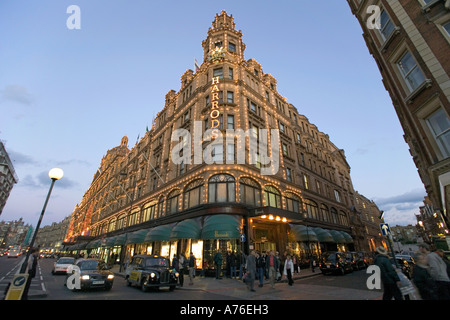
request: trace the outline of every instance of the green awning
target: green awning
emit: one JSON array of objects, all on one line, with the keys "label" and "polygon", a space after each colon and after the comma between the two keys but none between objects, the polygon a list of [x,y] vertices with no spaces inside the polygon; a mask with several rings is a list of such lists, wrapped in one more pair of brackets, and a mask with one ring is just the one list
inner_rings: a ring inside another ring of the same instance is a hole
[{"label": "green awning", "polygon": [[335,239],[336,243],[340,243],[342,244],[347,242],[347,241],[344,237],[339,231],[335,230],[331,230],[329,231],[333,238]]},{"label": "green awning", "polygon": [[293,234],[295,241],[310,242],[317,242],[319,241],[316,234],[312,228],[311,227],[307,227],[303,225],[299,225],[289,224],[291,228],[291,231]]},{"label": "green awning", "polygon": [[354,242],[352,237],[347,232],[341,231],[340,232],[344,237],[346,239],[346,243],[352,243]]},{"label": "green awning", "polygon": [[115,240],[114,245],[115,246],[120,246],[125,244],[127,239],[127,234],[120,234],[122,235],[118,235]]},{"label": "green awning", "polygon": [[205,218],[203,227],[201,235],[201,239],[236,239],[240,237],[240,219],[236,217],[229,215],[219,214],[217,215],[209,216]]},{"label": "green awning", "polygon": [[99,238],[98,240],[94,240],[88,243],[86,247],[86,249],[92,249],[97,248],[101,246],[101,241]]},{"label": "green awning", "polygon": [[116,237],[108,237],[110,238],[106,238],[105,245],[103,246],[108,247],[113,247],[114,245],[114,243],[116,239]]},{"label": "green awning", "polygon": [[125,244],[136,244],[145,242],[146,235],[148,234],[149,230],[150,229],[142,229],[144,230],[140,230],[127,234],[127,238],[125,242]]},{"label": "green awning", "polygon": [[201,233],[201,227],[199,223],[193,219],[188,219],[180,222],[176,225],[173,228],[170,235],[170,239],[200,239]]},{"label": "green awning", "polygon": [[324,242],[336,243],[336,242],[332,236],[327,230],[317,227],[315,228],[313,228],[313,229],[317,236],[319,242],[326,243]]},{"label": "green awning", "polygon": [[146,235],[145,240],[144,242],[159,241],[169,241],[173,225],[163,225],[161,226],[155,227],[151,229],[150,230]]}]

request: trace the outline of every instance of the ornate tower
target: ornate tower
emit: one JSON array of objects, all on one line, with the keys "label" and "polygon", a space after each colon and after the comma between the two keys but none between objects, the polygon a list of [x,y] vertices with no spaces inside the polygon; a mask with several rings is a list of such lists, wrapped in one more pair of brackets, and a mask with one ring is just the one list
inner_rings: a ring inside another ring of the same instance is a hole
[{"label": "ornate tower", "polygon": [[235,30],[235,25],[233,15],[228,16],[226,12],[223,9],[219,16],[216,13],[215,19],[212,23],[212,28],[209,28],[207,38],[202,43],[204,51],[204,62],[209,60],[214,56],[214,52],[218,52],[222,48],[221,52],[225,53],[226,52],[232,56],[238,57],[240,59],[244,59],[244,55],[245,45],[242,41],[242,32]]}]

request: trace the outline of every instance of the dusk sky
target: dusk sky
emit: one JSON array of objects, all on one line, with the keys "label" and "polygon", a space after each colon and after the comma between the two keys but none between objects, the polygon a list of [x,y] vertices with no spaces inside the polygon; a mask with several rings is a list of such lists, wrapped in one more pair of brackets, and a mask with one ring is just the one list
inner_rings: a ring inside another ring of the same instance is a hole
[{"label": "dusk sky", "polygon": [[[56,183],[41,226],[60,221],[71,214],[76,204],[80,202],[107,150],[119,145],[122,137],[128,135],[130,149],[152,123],[153,117],[163,108],[165,94],[172,89],[179,91],[181,75],[188,69],[195,70],[194,59],[201,63],[203,56],[202,43],[215,15],[225,10],[234,17],[237,29],[243,31],[243,40],[246,45],[245,59],[253,58],[261,64],[264,72],[272,74],[278,81],[278,91],[303,114],[338,147],[344,150],[350,167],[354,189],[377,204],[385,213],[385,221],[392,225],[415,224],[415,217],[426,193],[403,137],[403,132],[388,93],[383,86],[379,71],[364,42],[360,25],[352,14],[346,1],[258,0],[233,1],[164,1],[132,0],[124,1],[42,0],[38,1],[2,0],[0,4],[0,139],[4,142],[20,181],[14,186],[0,219],[8,221],[23,218],[27,224],[36,225],[51,182],[47,173],[53,166],[64,169],[64,177]],[[65,23],[71,14],[66,12],[69,5],[77,5],[81,11],[81,29],[69,29]]]}]

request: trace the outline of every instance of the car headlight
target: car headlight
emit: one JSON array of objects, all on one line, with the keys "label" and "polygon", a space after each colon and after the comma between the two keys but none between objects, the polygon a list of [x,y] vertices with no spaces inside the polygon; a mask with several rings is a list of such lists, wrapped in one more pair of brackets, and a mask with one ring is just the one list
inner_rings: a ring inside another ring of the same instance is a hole
[{"label": "car headlight", "polygon": [[112,279],[115,277],[113,276],[115,275],[111,274],[107,276],[108,279]]},{"label": "car headlight", "polygon": [[152,272],[150,275],[152,279],[153,278],[157,275],[156,274]]},{"label": "car headlight", "polygon": [[89,280],[89,275],[82,275],[81,278],[83,280]]}]

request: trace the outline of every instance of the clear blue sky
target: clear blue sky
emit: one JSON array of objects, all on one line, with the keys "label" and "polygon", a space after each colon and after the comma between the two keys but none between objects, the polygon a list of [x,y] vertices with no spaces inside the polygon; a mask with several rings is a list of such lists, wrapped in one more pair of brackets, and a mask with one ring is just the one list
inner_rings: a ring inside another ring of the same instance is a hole
[{"label": "clear blue sky", "polygon": [[[50,183],[47,173],[53,167],[61,167],[66,174],[55,186],[42,225],[60,221],[71,213],[91,183],[94,174],[107,150],[119,145],[122,136],[128,135],[130,148],[151,124],[153,116],[163,108],[165,94],[171,89],[178,91],[181,76],[187,68],[195,70],[194,59],[202,60],[202,43],[215,16],[223,9],[234,16],[237,30],[242,30],[246,59],[255,58],[262,66],[264,72],[272,74],[278,81],[278,91],[338,146],[345,150],[355,190],[375,201],[386,214],[386,220],[392,225],[414,223],[414,215],[422,203],[425,192],[403,137],[403,133],[388,94],[383,87],[380,74],[364,42],[361,29],[345,1],[268,1],[264,0],[226,1],[156,1],[140,0],[96,1],[74,0],[49,1],[1,0],[0,8],[0,139],[5,141],[20,181],[13,189],[0,220],[12,220],[22,217],[28,223],[36,226]],[[67,9],[73,3],[81,8],[81,30],[70,30],[66,27]]]}]

